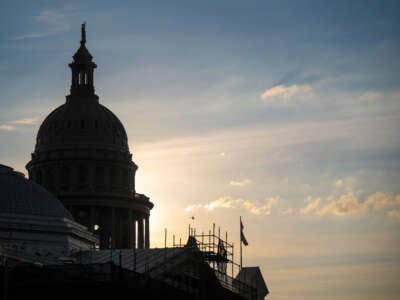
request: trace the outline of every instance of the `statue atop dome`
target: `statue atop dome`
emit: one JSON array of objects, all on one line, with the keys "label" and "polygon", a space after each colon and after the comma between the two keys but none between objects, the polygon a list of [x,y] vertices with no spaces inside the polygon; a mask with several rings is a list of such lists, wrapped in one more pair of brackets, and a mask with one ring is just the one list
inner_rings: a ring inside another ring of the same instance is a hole
[{"label": "statue atop dome", "polygon": [[85,26],[86,28],[86,22],[84,22],[83,24],[82,22],[81,29],[81,44],[85,44],[86,42],[86,31]]}]

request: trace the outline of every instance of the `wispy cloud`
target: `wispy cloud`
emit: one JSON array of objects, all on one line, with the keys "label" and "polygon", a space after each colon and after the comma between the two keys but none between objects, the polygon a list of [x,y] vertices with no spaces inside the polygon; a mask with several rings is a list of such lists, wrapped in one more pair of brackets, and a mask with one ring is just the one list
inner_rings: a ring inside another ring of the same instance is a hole
[{"label": "wispy cloud", "polygon": [[393,195],[382,192],[377,192],[368,196],[362,200],[359,199],[351,189],[338,197],[329,196],[325,198],[321,197],[307,197],[307,205],[299,210],[303,214],[328,215],[346,215],[359,214],[371,212],[386,212],[389,216],[396,217],[399,210],[400,212],[400,195]]},{"label": "wispy cloud", "polygon": [[248,185],[252,183],[252,180],[250,179],[243,179],[241,180],[231,180],[229,184],[232,186],[242,187]]},{"label": "wispy cloud", "polygon": [[250,199],[235,198],[231,196],[224,196],[207,203],[200,203],[187,205],[185,212],[192,212],[196,210],[202,209],[209,212],[218,209],[239,209],[244,210],[254,215],[308,215],[321,216],[326,215],[341,216],[358,215],[370,213],[378,213],[391,218],[400,220],[400,194],[394,195],[382,192],[376,192],[368,196],[363,199],[359,199],[352,189],[338,196],[316,197],[307,197],[305,206],[297,209],[289,205],[278,196],[268,197],[262,201],[248,200]]},{"label": "wispy cloud", "polygon": [[400,209],[394,209],[387,212],[388,217],[395,219],[396,219],[400,220]]},{"label": "wispy cloud", "polygon": [[341,189],[352,189],[354,186],[357,180],[357,178],[353,176],[349,176],[344,178],[340,178],[336,180],[335,179],[334,185],[336,188]]},{"label": "wispy cloud", "polygon": [[314,212],[319,208],[321,200],[321,198],[312,198],[310,195],[307,199],[308,204],[300,210],[301,213],[306,214]]},{"label": "wispy cloud", "polygon": [[51,26],[59,27],[64,25],[66,22],[66,15],[64,11],[60,10],[61,11],[53,10],[42,10],[39,14],[34,17],[34,18],[37,22],[45,24]]},{"label": "wispy cloud", "polygon": [[37,117],[33,117],[31,118],[23,118],[10,121],[9,121],[4,124],[0,125],[0,130],[5,131],[12,131],[17,130],[18,125],[19,126],[30,125],[34,125],[38,123],[39,119]]},{"label": "wispy cloud", "polygon": [[10,125],[4,124],[5,125],[0,125],[0,131],[12,131],[16,129],[15,127]]},{"label": "wispy cloud", "polygon": [[363,93],[357,98],[362,102],[373,103],[381,99],[382,98],[382,94],[376,91],[368,91]]},{"label": "wispy cloud", "polygon": [[[280,199],[278,196],[273,197],[269,197],[260,202],[251,200],[238,198],[234,198],[230,196],[224,196],[205,204],[194,204],[188,205],[185,209],[186,212],[191,212],[198,209],[204,209],[207,211],[212,211],[219,208],[226,209],[245,209],[250,213],[256,215],[269,215],[272,213],[273,209],[278,203]],[[287,214],[289,210],[287,208],[284,213]]]},{"label": "wispy cloud", "polygon": [[52,10],[46,9],[41,11],[39,14],[33,17],[36,22],[47,27],[44,32],[38,33],[32,33],[19,35],[14,38],[18,40],[37,38],[40,38],[58,32],[63,31],[71,27],[69,12],[72,9],[68,8],[64,8],[66,9]]},{"label": "wispy cloud", "polygon": [[217,208],[233,208],[237,206],[237,201],[238,203],[239,199],[236,200],[228,196],[229,197],[221,197],[211,202],[204,205],[203,207],[208,210],[213,210]]},{"label": "wispy cloud", "polygon": [[298,85],[296,84],[288,86],[281,84],[282,85],[277,85],[264,91],[260,96],[261,99],[266,102],[275,102],[279,103],[288,104],[294,98],[310,99],[313,95],[313,91],[310,85],[306,84],[302,85]]},{"label": "wispy cloud", "polygon": [[185,209],[186,212],[190,212],[196,210],[203,207],[201,206],[203,205],[198,204],[194,204],[192,205],[188,205]]},{"label": "wispy cloud", "polygon": [[277,205],[278,201],[279,201],[279,197],[270,197],[265,199],[263,203],[260,205],[251,201],[247,200],[246,200],[242,203],[243,207],[247,209],[250,213],[257,215],[270,215],[272,211],[272,207]]},{"label": "wispy cloud", "polygon": [[7,123],[13,124],[26,125],[33,125],[38,123],[39,119],[36,117],[32,117],[34,118],[25,118],[14,120]]},{"label": "wispy cloud", "polygon": [[46,34],[44,33],[36,33],[31,34],[28,34],[20,35],[14,38],[17,40],[29,39],[36,38],[40,38],[44,36],[46,36]]}]

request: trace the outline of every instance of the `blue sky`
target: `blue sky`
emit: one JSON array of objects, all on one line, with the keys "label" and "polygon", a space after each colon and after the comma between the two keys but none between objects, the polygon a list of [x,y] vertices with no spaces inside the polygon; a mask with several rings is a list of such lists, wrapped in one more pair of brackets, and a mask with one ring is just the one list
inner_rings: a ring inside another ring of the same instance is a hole
[{"label": "blue sky", "polygon": [[137,182],[138,191],[149,195],[156,205],[153,211],[151,229],[153,246],[162,246],[164,227],[184,238],[190,215],[195,215],[195,227],[206,232],[214,221],[238,243],[238,219],[242,214],[250,246],[245,248],[245,263],[260,265],[271,290],[270,299],[395,299],[399,297],[400,254],[400,83],[400,5],[398,1],[141,1],[1,1],[0,6],[0,162],[23,172],[33,148],[38,127],[51,110],[64,103],[70,84],[70,71],[67,65],[79,45],[80,23],[87,21],[87,45],[98,65],[95,75],[95,86],[101,102],[113,111],[125,125],[133,158],[138,165]]}]

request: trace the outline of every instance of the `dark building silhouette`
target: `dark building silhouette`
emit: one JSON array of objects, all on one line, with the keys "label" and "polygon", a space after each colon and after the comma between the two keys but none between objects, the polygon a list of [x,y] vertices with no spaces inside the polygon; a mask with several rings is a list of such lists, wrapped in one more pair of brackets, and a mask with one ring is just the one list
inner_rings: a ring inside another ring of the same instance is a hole
[{"label": "dark building silhouette", "polygon": [[234,244],[228,242],[227,232],[224,238],[215,232],[215,223],[208,234],[196,234],[196,230],[190,227],[186,244],[176,244],[174,235],[172,247],[149,249],[149,215],[153,205],[146,196],[135,192],[135,174],[137,167],[129,151],[126,133],[122,124],[114,114],[99,103],[93,84],[93,72],[96,66],[86,46],[85,26],[83,23],[81,45],[73,57],[73,62],[69,65],[72,71],[71,93],[66,98],[66,103],[54,110],[43,122],[37,135],[36,146],[30,162],[26,166],[29,173],[29,180],[8,166],[0,165],[0,299],[13,300],[28,298],[51,299],[91,298],[98,299],[118,299],[131,296],[136,299],[219,299],[256,300],[263,299],[269,292],[258,267],[243,268],[234,261]]},{"label": "dark building silhouette", "polygon": [[66,96],[66,102],[50,113],[41,125],[37,136],[35,149],[32,155],[31,160],[26,166],[30,178],[47,189],[63,202],[65,206],[71,213],[76,221],[86,226],[92,231],[96,231],[100,238],[100,248],[127,248],[131,247],[148,248],[150,243],[149,228],[149,217],[153,204],[145,195],[136,193],[135,184],[135,174],[138,167],[132,160],[132,155],[129,150],[125,129],[117,117],[109,110],[99,103],[99,99],[94,90],[94,70],[97,66],[86,46],[85,24],[82,24],[80,47],[73,56],[73,62],[69,64],[72,74],[70,94]]},{"label": "dark building silhouette", "polygon": [[262,299],[269,293],[258,267],[243,268],[235,278],[233,268],[238,266],[233,260],[233,244],[215,233],[215,225],[209,234],[196,235],[194,230],[189,230],[189,237],[185,245],[174,243],[172,247],[156,248],[107,249],[101,250],[96,248],[97,237],[88,231],[86,227],[74,221],[71,215],[63,206],[61,202],[42,187],[31,180],[25,179],[24,175],[4,165],[0,165],[0,261],[0,299],[13,300],[28,298],[51,299],[71,299],[71,297],[102,299],[118,299],[128,295],[137,299],[239,299],[257,300]]}]

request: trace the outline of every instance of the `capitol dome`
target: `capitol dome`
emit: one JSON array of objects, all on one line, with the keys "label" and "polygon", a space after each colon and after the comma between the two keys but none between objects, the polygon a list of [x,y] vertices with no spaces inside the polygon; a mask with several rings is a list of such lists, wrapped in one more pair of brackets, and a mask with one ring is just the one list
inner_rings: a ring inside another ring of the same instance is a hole
[{"label": "capitol dome", "polygon": [[74,147],[78,144],[84,144],[91,147],[112,149],[123,152],[129,152],[126,133],[122,124],[116,116],[108,109],[97,101],[92,99],[86,100],[80,101],[68,101],[54,110],[53,112],[48,115],[41,125],[37,135],[36,146],[35,151],[45,151],[45,150]]},{"label": "capitol dome", "polygon": [[93,61],[93,57],[86,47],[86,37],[85,24],[82,25],[80,46],[73,56],[73,61],[68,65],[71,69],[71,83],[70,94],[66,96],[66,101],[47,116],[41,125],[37,135],[35,148],[26,167],[28,171],[29,178],[45,188],[59,199],[69,211],[77,222],[81,223],[100,236],[100,248],[116,247],[121,248],[135,247],[144,248],[149,248],[149,218],[153,203],[144,195],[136,192],[135,178],[138,167],[132,160],[132,155],[129,150],[126,131],[118,118],[108,109],[99,102],[99,97],[95,94],[94,83],[94,70],[97,66]]}]

